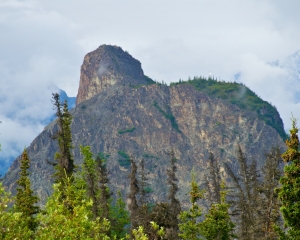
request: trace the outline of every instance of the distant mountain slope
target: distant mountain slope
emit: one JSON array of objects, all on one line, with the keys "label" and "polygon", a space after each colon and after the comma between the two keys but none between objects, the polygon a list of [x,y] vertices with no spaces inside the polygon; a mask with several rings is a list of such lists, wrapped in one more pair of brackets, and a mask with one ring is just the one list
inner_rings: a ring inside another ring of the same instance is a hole
[{"label": "distant mountain slope", "polygon": [[286,134],[283,127],[283,123],[278,112],[277,111],[276,107],[258,97],[256,94],[244,85],[240,83],[232,82],[218,81],[211,78],[207,79],[203,77],[194,77],[193,80],[182,81],[175,83],[171,83],[171,85],[185,84],[189,84],[193,86],[198,90],[206,93],[211,96],[215,96],[236,105],[240,108],[249,111],[253,111],[257,113],[260,119],[266,122],[266,124],[274,128],[278,132],[280,136],[284,139],[286,138]]},{"label": "distant mountain slope", "polygon": [[[0,176],[4,176],[8,169],[11,164],[19,154],[17,149],[12,149],[12,151],[10,152],[15,153],[8,156],[6,155],[1,155],[0,153]],[[73,109],[75,107],[76,103],[76,97],[69,97],[66,93],[66,92],[62,90],[55,86],[52,86],[50,87],[54,89],[52,90],[59,92],[61,97],[61,101],[63,102],[63,101],[67,100],[69,108],[69,109]],[[47,125],[55,119],[55,116],[53,112],[53,109],[50,108],[49,111],[49,117],[45,119],[40,119],[41,124]],[[47,98],[51,99],[51,96],[47,96]],[[11,144],[11,148],[15,147],[13,146],[15,145]]]},{"label": "distant mountain slope", "polygon": [[[193,167],[198,174],[198,179],[203,176],[206,170],[209,152],[213,152],[216,157],[222,162],[229,162],[236,170],[236,160],[235,155],[238,143],[248,156],[255,157],[259,164],[263,164],[262,154],[275,144],[284,149],[284,144],[278,132],[261,117],[264,113],[248,107],[241,107],[237,104],[221,97],[223,90],[217,91],[220,95],[208,93],[213,87],[218,88],[216,83],[204,86],[212,81],[203,80],[188,84],[180,84],[169,86],[155,83],[144,75],[140,64],[130,64],[138,62],[118,47],[103,45],[85,57],[81,70],[81,78],[78,92],[82,99],[71,112],[73,116],[72,127],[75,163],[79,164],[83,161],[79,149],[79,145],[90,145],[95,155],[101,152],[107,154],[107,166],[110,173],[111,188],[115,194],[118,188],[124,193],[128,193],[129,155],[133,155],[136,162],[145,159],[152,196],[152,201],[165,200],[168,187],[165,182],[166,178],[166,171],[169,165],[169,157],[167,153],[173,148],[177,158],[179,186],[179,198],[184,205],[189,190],[190,173]],[[44,203],[51,190],[53,167],[47,163],[47,159],[52,160],[58,147],[56,142],[49,137],[58,130],[55,119],[39,134],[28,148],[28,153],[31,160],[32,186]],[[14,192],[19,170],[19,157],[15,160],[4,178],[4,185]],[[232,92],[224,93],[235,96],[235,85],[225,84],[221,88],[233,88]],[[98,73],[103,65],[107,68],[103,78],[99,78]],[[92,63],[86,59],[109,59],[108,62],[104,61]],[[256,103],[256,98],[251,99],[247,97],[244,104]],[[270,119],[278,117],[277,111]],[[125,76],[121,75],[122,71],[126,72]]]}]

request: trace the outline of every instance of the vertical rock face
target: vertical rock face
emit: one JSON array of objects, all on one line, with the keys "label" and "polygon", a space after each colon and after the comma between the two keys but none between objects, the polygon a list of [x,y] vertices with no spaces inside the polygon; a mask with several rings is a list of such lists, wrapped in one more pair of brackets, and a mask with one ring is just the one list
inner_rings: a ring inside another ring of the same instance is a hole
[{"label": "vertical rock face", "polygon": [[94,51],[87,54],[84,59],[83,63],[81,67],[81,72],[80,81],[76,105],[102,92],[107,88],[116,84],[125,84],[129,83],[137,85],[147,83],[140,62],[132,57],[130,54],[124,51],[120,47],[108,45],[102,45]]}]

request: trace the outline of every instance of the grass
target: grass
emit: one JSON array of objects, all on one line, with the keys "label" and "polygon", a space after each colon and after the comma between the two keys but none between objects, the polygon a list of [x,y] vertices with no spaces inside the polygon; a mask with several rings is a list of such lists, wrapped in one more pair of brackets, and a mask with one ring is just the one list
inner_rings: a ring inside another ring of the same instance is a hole
[{"label": "grass", "polygon": [[172,126],[176,131],[180,133],[181,132],[179,128],[177,123],[176,122],[175,117],[171,114],[166,113],[158,104],[155,100],[153,103],[153,104],[159,111],[160,112],[161,112],[164,117],[170,121]]},{"label": "grass", "polygon": [[130,156],[126,153],[125,152],[120,150],[119,152],[118,150],[118,154],[123,158],[119,159],[118,160],[118,164],[119,162],[120,166],[127,168],[130,166]]},{"label": "grass", "polygon": [[282,139],[286,139],[286,134],[284,130],[282,121],[277,121],[273,116],[279,115],[275,106],[273,106],[269,103],[263,100],[247,87],[244,85],[239,83],[233,82],[218,81],[214,79],[210,78],[207,79],[203,77],[194,77],[193,81],[190,79],[186,81],[181,80],[175,83],[171,83],[170,86],[182,84],[187,84],[191,85],[198,90],[227,101],[232,104],[236,105],[242,109],[256,112],[259,118],[264,121],[268,125],[274,128],[278,132]]},{"label": "grass", "polygon": [[130,127],[132,128],[128,128],[123,130],[118,130],[118,133],[121,134],[132,132],[135,130],[135,127]]}]

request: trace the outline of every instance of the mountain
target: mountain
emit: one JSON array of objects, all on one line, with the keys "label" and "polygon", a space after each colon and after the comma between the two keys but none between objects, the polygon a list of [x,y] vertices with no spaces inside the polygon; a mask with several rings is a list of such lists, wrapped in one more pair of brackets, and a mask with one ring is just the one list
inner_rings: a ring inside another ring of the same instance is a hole
[{"label": "mountain", "polygon": [[[168,187],[165,183],[169,159],[168,153],[174,148],[178,166],[179,192],[178,196],[184,205],[188,198],[190,174],[193,167],[199,180],[206,172],[209,152],[213,152],[216,158],[223,162],[229,162],[234,168],[236,164],[236,151],[238,143],[248,156],[257,159],[260,165],[264,162],[261,155],[275,145],[284,148],[282,132],[283,126],[280,116],[274,107],[259,98],[244,85],[221,82],[211,79],[197,78],[168,86],[156,83],[144,74],[140,62],[117,46],[103,45],[85,56],[81,69],[81,74],[76,106],[71,111],[73,117],[72,128],[75,162],[78,166],[82,161],[82,157],[79,151],[79,145],[90,145],[94,154],[102,153],[107,159],[107,165],[110,175],[110,187],[115,194],[118,189],[124,193],[128,192],[129,184],[128,178],[129,170],[129,155],[134,156],[135,161],[145,160],[153,201],[165,199]],[[53,167],[46,162],[53,159],[58,147],[57,143],[50,138],[58,129],[55,119],[38,135],[27,149],[31,162],[31,176],[32,186],[43,203],[51,192]],[[15,191],[19,168],[19,156],[13,163],[3,180],[4,185],[11,191]]]},{"label": "mountain", "polygon": [[[10,153],[5,152],[4,148],[2,153],[4,152],[7,154],[1,154],[0,157],[0,177],[4,175],[7,171],[10,165],[15,159],[18,155],[17,155],[20,150],[19,145],[18,147],[18,142],[11,142],[9,143]],[[69,109],[71,109],[75,107],[76,103],[76,97],[69,97],[66,93],[66,92],[60,89],[56,86],[52,84],[53,85],[50,85],[48,90],[49,92],[49,99],[50,97],[51,92],[56,92],[60,93],[62,103],[65,99],[68,103]],[[31,121],[27,119],[27,125],[30,125],[35,126],[35,124],[47,125],[55,119],[55,116],[53,112],[53,109],[49,108],[48,115],[45,116]],[[12,119],[12,121],[16,121],[13,116],[6,115],[7,118]],[[15,109],[15,113],[16,112],[20,109]]]}]

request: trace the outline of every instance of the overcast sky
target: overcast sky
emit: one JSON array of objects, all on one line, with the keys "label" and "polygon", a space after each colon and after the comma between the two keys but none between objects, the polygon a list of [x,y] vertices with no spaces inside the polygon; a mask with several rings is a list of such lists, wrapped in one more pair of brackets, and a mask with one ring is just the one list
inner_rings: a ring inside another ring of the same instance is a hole
[{"label": "overcast sky", "polygon": [[[264,99],[276,106],[284,121],[286,130],[290,127],[291,112],[300,119],[300,108],[296,101],[299,90],[299,73],[292,67],[296,65],[288,56],[300,50],[300,0],[294,0],[180,0],[153,0],[149,1],[137,0],[87,0],[83,1],[67,0],[30,0],[26,1],[0,0],[0,83],[0,119],[2,123],[0,127],[2,150],[0,159],[6,159],[17,156],[41,131],[45,125],[44,120],[52,114],[51,93],[54,88],[53,84],[66,91],[69,96],[76,96],[79,84],[80,70],[84,55],[102,44],[111,44],[120,46],[141,62],[145,74],[156,80],[170,82],[195,76],[207,76],[210,72],[216,77],[232,82],[236,74],[240,73],[239,81],[244,83]],[[267,63],[277,60],[281,63],[281,68]],[[300,57],[298,66],[300,72]]]}]

